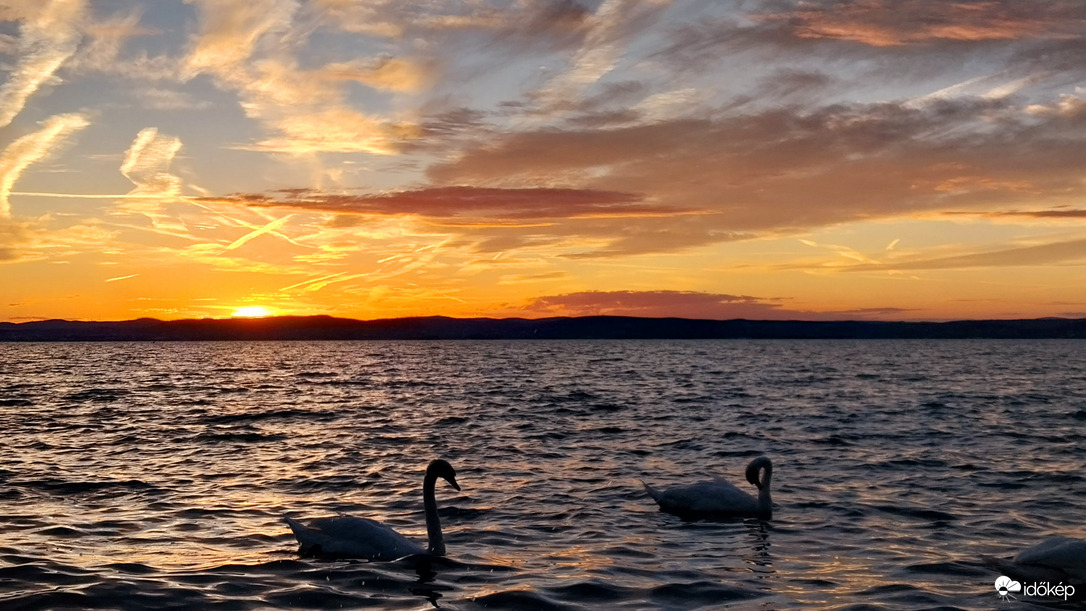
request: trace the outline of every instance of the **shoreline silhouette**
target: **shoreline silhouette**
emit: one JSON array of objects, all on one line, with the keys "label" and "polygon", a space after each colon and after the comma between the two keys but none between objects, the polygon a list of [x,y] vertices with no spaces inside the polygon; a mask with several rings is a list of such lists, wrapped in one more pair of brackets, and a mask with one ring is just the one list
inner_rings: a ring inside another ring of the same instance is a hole
[{"label": "shoreline silhouette", "polygon": [[510,318],[453,318],[439,316],[360,320],[319,315],[254,318],[163,320],[148,318],[111,322],[52,320],[0,324],[0,342],[99,341],[410,340],[553,339],[1023,339],[1086,338],[1086,319],[1049,318],[1010,320],[966,320],[942,322],[870,321],[818,321],[720,320],[610,316],[560,317],[536,319]]}]

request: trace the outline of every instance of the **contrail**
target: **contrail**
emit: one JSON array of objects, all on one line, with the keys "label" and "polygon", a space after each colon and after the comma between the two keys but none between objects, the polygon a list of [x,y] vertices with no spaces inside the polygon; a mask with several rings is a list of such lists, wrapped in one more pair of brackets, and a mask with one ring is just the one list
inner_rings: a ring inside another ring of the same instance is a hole
[{"label": "contrail", "polygon": [[261,235],[275,231],[284,225],[295,214],[290,214],[278,219],[274,220],[267,224],[238,239],[225,248],[224,252],[235,249],[243,245],[249,241]]}]

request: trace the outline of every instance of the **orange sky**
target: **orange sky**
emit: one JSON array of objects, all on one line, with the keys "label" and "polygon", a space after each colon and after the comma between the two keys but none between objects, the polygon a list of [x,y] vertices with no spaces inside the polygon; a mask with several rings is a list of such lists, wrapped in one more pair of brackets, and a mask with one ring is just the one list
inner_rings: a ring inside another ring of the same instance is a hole
[{"label": "orange sky", "polygon": [[327,314],[365,319],[413,315],[522,317],[598,314],[715,318],[928,320],[1086,315],[1086,2],[1065,1],[775,0],[766,2],[566,1],[419,3],[388,0],[6,0],[0,14],[0,320],[226,317],[235,314]]}]

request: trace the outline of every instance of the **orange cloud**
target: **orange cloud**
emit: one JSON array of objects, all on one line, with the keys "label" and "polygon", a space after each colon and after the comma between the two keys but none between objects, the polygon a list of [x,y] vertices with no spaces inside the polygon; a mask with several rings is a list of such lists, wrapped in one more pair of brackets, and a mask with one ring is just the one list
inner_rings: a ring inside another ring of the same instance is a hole
[{"label": "orange cloud", "polygon": [[365,152],[384,155],[396,153],[405,141],[417,138],[418,128],[408,122],[390,120],[360,112],[348,104],[341,83],[347,80],[356,80],[380,89],[394,91],[415,91],[428,82],[429,74],[424,66],[404,60],[384,58],[369,63],[333,64],[313,70],[300,69],[287,35],[295,25],[296,2],[286,0],[197,0],[202,27],[194,39],[186,64],[189,77],[204,73],[212,74],[221,86],[238,92],[246,116],[259,122],[270,134],[260,142],[234,144],[237,149],[305,155],[323,152]]},{"label": "orange cloud", "polygon": [[[1086,197],[1076,135],[1086,131],[1086,123],[1077,117],[1051,116],[1044,122],[1025,116],[1005,100],[964,99],[936,100],[920,107],[892,103],[840,105],[809,111],[787,108],[725,118],[672,120],[603,129],[543,129],[506,134],[466,149],[457,159],[430,167],[428,176],[437,183],[538,184],[558,176],[579,189],[631,191],[661,207],[675,206],[703,213],[690,228],[690,240],[719,241],[750,233],[790,232],[857,220],[909,216],[952,207],[1050,207]],[[668,228],[654,221],[625,227],[625,235],[648,234]]]},{"label": "orange cloud", "polygon": [[346,214],[408,214],[439,218],[456,217],[514,219],[538,219],[620,215],[650,215],[656,213],[675,213],[677,209],[643,204],[637,195],[615,191],[548,188],[532,188],[512,189],[457,186],[439,187],[372,195],[353,195],[331,194],[302,189],[282,190],[271,196],[263,194],[241,194],[199,201],[217,201],[259,207],[277,207]]},{"label": "orange cloud", "polygon": [[1015,0],[988,0],[981,2],[950,2],[942,0],[863,0],[859,1],[830,0],[821,2],[796,3],[775,13],[765,12],[756,15],[759,19],[779,25],[800,39],[837,39],[881,47],[940,41],[964,41],[969,42],[1039,38],[1060,39],[1076,38],[1081,34],[1075,20],[1081,18],[1080,8],[1072,2],[1019,2]]},{"label": "orange cloud", "polygon": [[400,92],[417,92],[429,84],[434,76],[432,67],[421,62],[392,57],[383,57],[376,60],[328,64],[318,72],[325,78],[333,80],[356,81],[376,89]]},{"label": "orange cloud", "polygon": [[56,148],[65,142],[68,136],[86,127],[89,123],[82,114],[64,114],[52,117],[41,123],[41,128],[16,140],[0,153],[0,218],[9,217],[11,213],[9,198],[13,185],[27,168],[32,164],[47,158],[54,153]]},{"label": "orange cloud", "polygon": [[534,316],[588,316],[599,315],[647,317],[651,318],[672,317],[724,320],[739,319],[764,320],[832,320],[846,314],[853,319],[865,319],[902,313],[907,310],[892,308],[881,308],[840,312],[810,312],[784,309],[783,300],[691,291],[658,290],[654,291],[588,291],[538,297],[522,308]]}]

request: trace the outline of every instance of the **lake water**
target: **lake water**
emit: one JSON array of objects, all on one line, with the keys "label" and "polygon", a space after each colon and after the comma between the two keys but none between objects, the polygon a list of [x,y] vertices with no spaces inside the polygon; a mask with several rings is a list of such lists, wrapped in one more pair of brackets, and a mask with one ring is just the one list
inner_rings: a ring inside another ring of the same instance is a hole
[{"label": "lake water", "polygon": [[[0,467],[0,608],[243,609],[483,609],[962,609],[1073,608],[1073,603],[999,601],[981,555],[1007,557],[1049,535],[1086,536],[1086,341],[633,341],[140,343],[0,344],[0,427],[6,447]],[[380,519],[425,545],[420,479],[427,463],[438,456],[454,464],[462,493],[439,481],[437,492],[448,549],[447,560],[427,567],[407,561],[386,563],[300,558],[283,514],[305,519],[347,513]],[[658,511],[638,480],[665,487],[721,474],[744,488],[743,467],[761,453],[773,459],[773,521],[686,522]]]}]

